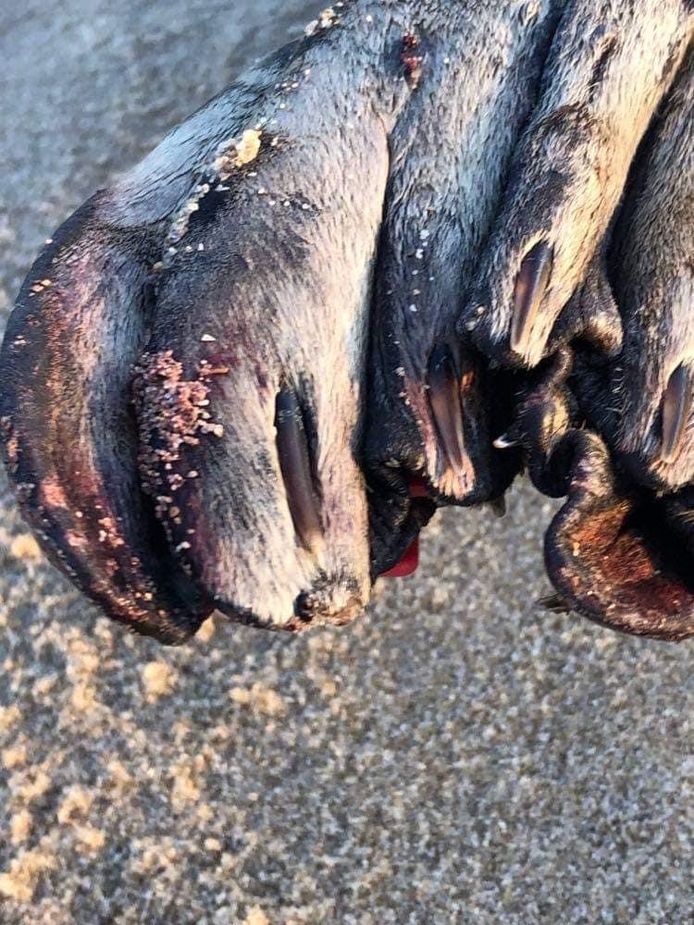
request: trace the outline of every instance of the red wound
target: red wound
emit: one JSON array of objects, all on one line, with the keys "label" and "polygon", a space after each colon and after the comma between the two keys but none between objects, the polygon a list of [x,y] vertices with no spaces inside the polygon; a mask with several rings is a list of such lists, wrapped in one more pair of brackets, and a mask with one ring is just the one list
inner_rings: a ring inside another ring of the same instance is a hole
[{"label": "red wound", "polygon": [[384,573],[381,577],[392,578],[402,578],[411,576],[417,571],[419,564],[419,538],[417,537],[410,546],[399,562],[391,569]]},{"label": "red wound", "polygon": [[407,82],[411,89],[416,89],[422,76],[423,56],[418,51],[420,44],[419,38],[415,35],[411,33],[407,33],[403,38],[403,45],[401,55],[401,59]]}]

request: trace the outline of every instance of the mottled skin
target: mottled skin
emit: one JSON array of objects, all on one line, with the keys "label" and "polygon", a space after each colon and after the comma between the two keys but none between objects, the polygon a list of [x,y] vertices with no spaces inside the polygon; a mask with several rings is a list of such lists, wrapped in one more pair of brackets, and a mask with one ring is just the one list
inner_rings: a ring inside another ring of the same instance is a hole
[{"label": "mottled skin", "polygon": [[[690,4],[681,0],[516,0],[444,2],[353,0],[320,15],[306,37],[262,63],[178,128],[113,188],[98,193],[56,233],[30,272],[10,321],[0,360],[0,409],[5,457],[25,512],[51,558],[112,616],[167,643],[183,642],[213,607],[255,625],[295,630],[320,622],[343,623],[364,608],[373,580],[397,562],[439,504],[474,504],[500,499],[525,459],[538,488],[570,499],[548,535],[548,571],[569,605],[616,628],[670,639],[694,633],[692,509],[694,331],[692,325],[692,109]],[[686,543],[670,556],[672,532]]]}]

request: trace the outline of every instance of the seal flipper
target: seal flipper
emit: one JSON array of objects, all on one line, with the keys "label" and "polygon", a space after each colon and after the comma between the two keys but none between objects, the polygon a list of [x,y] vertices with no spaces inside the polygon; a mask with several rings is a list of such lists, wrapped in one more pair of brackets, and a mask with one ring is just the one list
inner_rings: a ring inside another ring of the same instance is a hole
[{"label": "seal flipper", "polygon": [[[508,190],[480,264],[472,294],[461,316],[460,333],[469,332],[475,345],[488,357],[506,364],[532,368],[564,344],[583,337],[584,320],[580,305],[572,297],[590,270],[597,246],[607,233],[620,201],[634,155],[653,117],[678,72],[691,40],[694,21],[690,6],[680,0],[650,0],[637,4],[597,4],[592,0],[579,0],[566,5],[546,63],[541,95],[516,150],[509,174]],[[600,339],[603,353],[614,355],[620,344],[619,316],[606,303]],[[551,257],[538,266],[538,247]],[[531,277],[534,284],[531,298],[525,297]],[[596,329],[587,336],[596,341]]]},{"label": "seal flipper", "polygon": [[142,348],[146,334],[148,273],[160,250],[152,234],[143,228],[118,229],[105,220],[110,194],[101,192],[91,199],[57,231],[36,262],[23,287],[7,329],[0,359],[0,415],[5,463],[17,489],[22,511],[34,528],[48,557],[110,616],[166,643],[180,643],[193,634],[210,608],[175,566],[138,483],[136,430],[129,407],[131,367]]},{"label": "seal flipper", "polygon": [[223,139],[237,135],[256,96],[274,86],[282,52],[247,73],[245,81],[227,89],[172,132],[138,165],[124,175],[112,188],[96,194],[62,225],[48,242],[26,279],[7,327],[0,356],[0,420],[3,455],[11,481],[15,484],[24,516],[33,527],[48,558],[110,616],[164,643],[177,644],[192,636],[212,606],[178,568],[153,513],[151,500],[141,492],[138,465],[137,431],[130,403],[132,371],[146,344],[153,308],[151,273],[162,257],[170,222],[194,193],[200,168]]},{"label": "seal flipper", "polygon": [[595,367],[588,356],[581,357],[574,388],[592,425],[605,437],[617,464],[624,468],[635,482],[661,493],[675,492],[694,481],[694,234],[694,51],[690,51],[672,88],[638,156],[626,193],[624,206],[615,223],[612,242],[607,251],[609,280],[623,320],[624,336],[622,352],[612,361]]},{"label": "seal flipper", "polygon": [[575,461],[568,502],[552,524],[546,538],[547,567],[553,582],[577,609],[598,622],[629,633],[674,641],[694,636],[694,429],[692,422],[694,335],[692,254],[694,229],[692,217],[694,152],[694,116],[691,94],[694,58],[691,50],[640,152],[614,230],[614,243],[606,249],[611,287],[606,280],[598,305],[615,297],[623,320],[624,338],[621,354],[607,363],[595,363],[587,351],[580,351],[571,385],[591,426],[602,434],[611,452],[611,462],[601,441],[584,435]]},{"label": "seal flipper", "polygon": [[[415,61],[417,80],[391,134],[392,167],[381,235],[370,359],[369,416],[363,462],[372,491],[371,524],[376,571],[390,571],[438,504],[474,505],[502,497],[519,468],[519,454],[496,452],[492,442],[509,423],[511,377],[489,370],[477,351],[456,335],[455,327],[466,287],[503,196],[508,166],[516,139],[533,105],[556,19],[550,3],[522,11],[510,4],[450,4],[431,15],[422,5],[417,27],[401,39],[407,81],[410,66]],[[410,488],[414,478],[427,486],[428,498],[413,496]]]},{"label": "seal flipper", "polygon": [[623,632],[669,640],[681,640],[694,634],[694,496],[690,489],[662,498],[625,482],[622,474],[615,474],[614,461],[601,437],[580,427],[585,423],[568,383],[573,382],[573,354],[566,348],[540,366],[520,400],[514,424],[504,440],[524,446],[529,474],[536,488],[548,496],[568,498],[550,525],[545,538],[546,571],[558,592],[563,610],[572,609],[598,623]]},{"label": "seal flipper", "polygon": [[[194,200],[171,225],[170,246],[157,277],[156,309],[147,350],[137,368],[136,401],[143,478],[179,563],[191,578],[233,620],[294,632],[318,623],[342,624],[360,613],[370,596],[367,488],[356,460],[365,406],[364,378],[373,271],[390,164],[388,130],[394,118],[392,94],[382,92],[387,76],[383,62],[383,33],[376,31],[367,44],[354,42],[354,18],[347,9],[338,21],[304,41],[277,81],[281,91],[261,96],[242,131],[217,148],[202,171]],[[343,69],[332,66],[336,59],[350,64]]]},{"label": "seal flipper", "polygon": [[573,431],[563,439],[572,443],[574,460],[569,479],[568,500],[552,522],[545,539],[545,554],[548,573],[558,591],[576,611],[605,626],[631,634],[672,641],[679,641],[694,636],[694,532],[682,517],[676,534],[672,518],[678,514],[662,503],[622,489],[615,483],[607,449],[599,438],[585,431]]}]

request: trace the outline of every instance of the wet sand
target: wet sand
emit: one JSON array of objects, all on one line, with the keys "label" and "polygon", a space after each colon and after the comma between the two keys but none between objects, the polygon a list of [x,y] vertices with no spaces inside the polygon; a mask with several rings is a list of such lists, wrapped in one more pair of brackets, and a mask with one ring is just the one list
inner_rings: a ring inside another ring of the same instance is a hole
[{"label": "wet sand", "polygon": [[[692,649],[621,638],[572,616],[548,615],[533,604],[549,589],[541,567],[541,535],[552,508],[523,487],[513,492],[504,522],[481,512],[447,512],[424,542],[424,562],[417,578],[385,585],[367,617],[350,627],[291,639],[210,621],[193,644],[174,652],[128,635],[102,618],[44,561],[20,520],[3,476],[0,494],[0,921],[6,925],[242,923],[246,925],[405,925],[409,923],[684,923],[692,920]],[[21,12],[7,0],[0,5],[0,161],[0,314],[4,322],[17,289],[41,242],[88,194],[137,160],[172,126],[228,83],[244,63],[297,35],[318,8],[302,0],[225,3],[203,0],[140,3],[135,0],[28,0]]]}]

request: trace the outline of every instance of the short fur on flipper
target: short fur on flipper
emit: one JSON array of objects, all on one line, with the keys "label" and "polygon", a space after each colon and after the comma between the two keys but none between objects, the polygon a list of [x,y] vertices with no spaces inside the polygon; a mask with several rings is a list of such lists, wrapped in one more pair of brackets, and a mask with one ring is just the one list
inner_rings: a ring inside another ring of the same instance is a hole
[{"label": "short fur on flipper", "polygon": [[161,530],[155,525],[139,488],[136,464],[137,445],[134,425],[128,410],[130,368],[144,342],[147,319],[146,284],[151,260],[157,252],[155,237],[142,228],[124,230],[107,224],[108,196],[100,193],[59,229],[31,270],[7,329],[0,362],[0,415],[5,463],[18,491],[19,503],[50,558],[111,616],[167,643],[180,643],[193,633],[212,607],[176,571]]},{"label": "short fur on flipper", "polygon": [[[681,0],[610,3],[596,0],[576,0],[565,4],[545,65],[540,95],[516,147],[504,198],[458,327],[488,357],[512,365],[532,368],[562,345],[583,336],[591,321],[572,297],[583,284],[618,207],[634,157],[656,111],[676,77],[694,34],[694,10]],[[543,287],[532,321],[520,341],[513,346],[515,291],[523,261],[541,241],[552,250],[552,270]],[[619,316],[614,311],[603,316],[601,331],[587,331],[592,340],[601,340],[606,355],[620,348]]]},{"label": "short fur on flipper", "polygon": [[635,481],[660,493],[670,493],[694,482],[694,121],[694,51],[690,50],[670,94],[656,117],[635,162],[622,210],[617,218],[605,261],[610,293],[620,310],[624,331],[623,349],[611,364],[596,368],[586,366],[577,379],[576,389],[592,425],[604,434],[617,460]]}]

